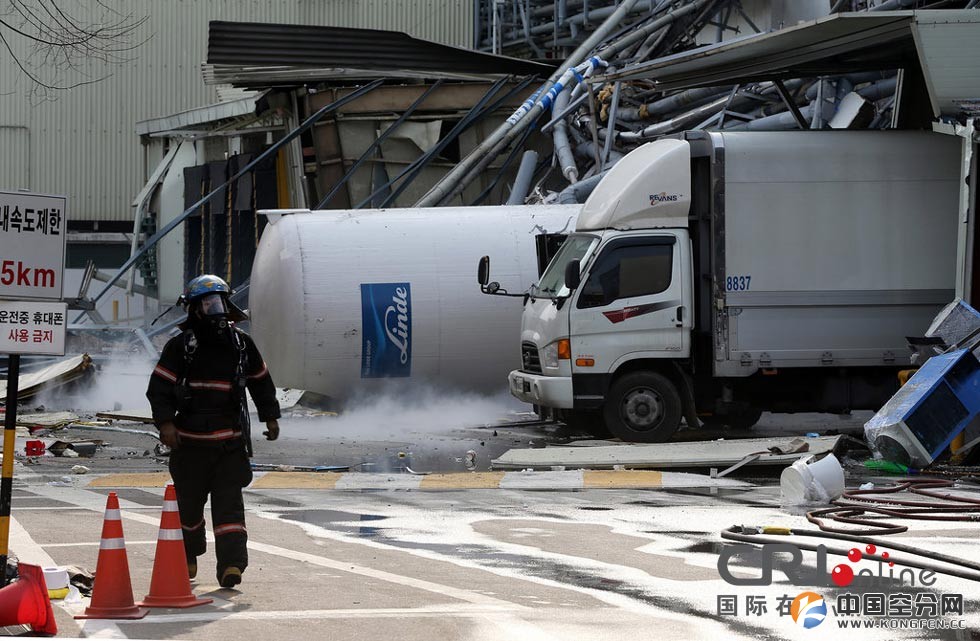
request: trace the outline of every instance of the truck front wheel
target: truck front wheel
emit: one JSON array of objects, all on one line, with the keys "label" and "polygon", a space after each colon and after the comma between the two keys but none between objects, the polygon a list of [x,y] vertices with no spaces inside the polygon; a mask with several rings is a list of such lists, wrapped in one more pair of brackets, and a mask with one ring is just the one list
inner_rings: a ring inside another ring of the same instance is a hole
[{"label": "truck front wheel", "polygon": [[655,372],[635,372],[623,376],[614,382],[607,396],[604,412],[606,426],[613,435],[625,441],[653,443],[668,441],[679,428],[682,412],[682,403],[676,387],[669,379]]}]

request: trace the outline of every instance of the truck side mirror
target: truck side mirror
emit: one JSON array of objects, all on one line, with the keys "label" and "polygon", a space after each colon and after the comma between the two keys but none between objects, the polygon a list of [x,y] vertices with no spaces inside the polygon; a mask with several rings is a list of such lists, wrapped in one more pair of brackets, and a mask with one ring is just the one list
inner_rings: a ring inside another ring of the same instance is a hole
[{"label": "truck side mirror", "polygon": [[481,286],[486,286],[489,281],[489,265],[490,261],[489,256],[484,255],[479,261],[478,268],[478,281]]},{"label": "truck side mirror", "polygon": [[569,290],[575,290],[581,284],[580,260],[575,260],[571,261],[566,265],[564,277],[565,285]]}]

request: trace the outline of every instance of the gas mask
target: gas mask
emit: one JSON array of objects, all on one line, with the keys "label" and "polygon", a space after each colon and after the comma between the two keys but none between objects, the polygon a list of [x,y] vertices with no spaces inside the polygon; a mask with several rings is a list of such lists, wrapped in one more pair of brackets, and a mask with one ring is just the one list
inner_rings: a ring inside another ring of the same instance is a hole
[{"label": "gas mask", "polygon": [[200,297],[196,302],[197,312],[196,316],[199,324],[205,327],[216,336],[226,340],[230,339],[229,331],[231,326],[229,320],[229,311],[227,303],[223,295],[218,292]]}]

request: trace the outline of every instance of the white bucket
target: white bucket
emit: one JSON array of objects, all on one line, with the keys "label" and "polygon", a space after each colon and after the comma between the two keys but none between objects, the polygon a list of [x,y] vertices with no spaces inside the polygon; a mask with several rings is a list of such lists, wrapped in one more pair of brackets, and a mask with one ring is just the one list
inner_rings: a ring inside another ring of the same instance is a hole
[{"label": "white bucket", "polygon": [[844,472],[837,458],[833,454],[829,454],[816,461],[814,456],[802,458],[783,470],[780,479],[780,484],[784,503],[789,505],[824,504],[839,498],[844,490]]},{"label": "white bucket", "polygon": [[45,567],[43,570],[44,579],[48,590],[57,590],[67,588],[69,584],[69,576],[66,568],[60,567]]}]

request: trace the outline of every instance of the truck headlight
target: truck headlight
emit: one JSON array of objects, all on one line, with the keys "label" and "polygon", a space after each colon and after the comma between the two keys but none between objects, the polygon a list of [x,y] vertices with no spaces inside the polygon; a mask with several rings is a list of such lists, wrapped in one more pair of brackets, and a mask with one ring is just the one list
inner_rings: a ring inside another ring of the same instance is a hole
[{"label": "truck headlight", "polygon": [[542,352],[544,368],[558,369],[560,360],[567,360],[571,358],[570,342],[568,338],[563,338],[549,344],[543,348]]}]

